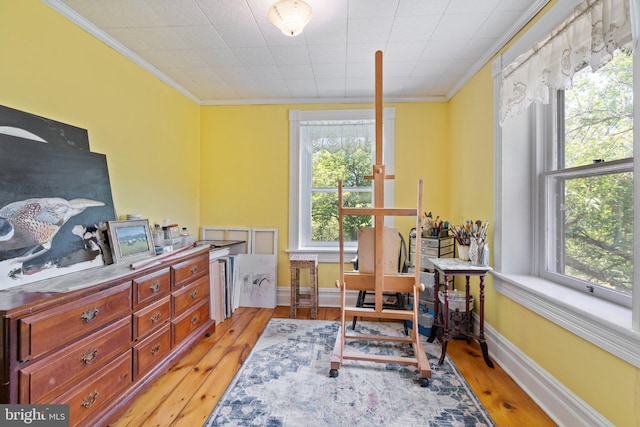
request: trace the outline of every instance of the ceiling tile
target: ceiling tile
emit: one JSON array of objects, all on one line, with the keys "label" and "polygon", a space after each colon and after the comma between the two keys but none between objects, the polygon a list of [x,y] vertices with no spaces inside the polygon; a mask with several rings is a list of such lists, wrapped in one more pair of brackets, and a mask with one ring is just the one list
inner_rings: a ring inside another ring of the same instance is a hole
[{"label": "ceiling tile", "polygon": [[468,14],[459,14],[443,15],[432,35],[432,40],[437,40],[446,41],[453,40],[470,39],[476,35],[478,30],[490,14],[486,13],[480,14]]},{"label": "ceiling tile", "polygon": [[440,17],[436,15],[424,15],[422,16],[418,16],[396,17],[394,21],[389,39],[390,42],[408,42],[425,41],[429,40],[435,29],[440,19]]},{"label": "ceiling tile", "polygon": [[338,79],[324,78],[316,78],[316,86],[319,93],[320,94],[325,97],[345,97],[345,79],[343,78]]},{"label": "ceiling tile", "polygon": [[238,27],[227,25],[220,25],[215,27],[218,32],[227,45],[233,48],[236,47],[255,47],[268,46],[263,37],[256,24],[246,27]]},{"label": "ceiling tile", "polygon": [[124,28],[140,26],[158,26],[162,24],[152,21],[154,14],[153,8],[144,2],[133,0],[121,0],[90,2],[83,0],[66,0],[63,2],[95,25],[104,28]]},{"label": "ceiling tile", "polygon": [[270,48],[273,57],[278,64],[288,65],[291,64],[310,64],[310,58],[307,46],[303,45],[297,45],[295,46],[274,46]]},{"label": "ceiling tile", "polygon": [[369,78],[346,78],[346,96],[359,97],[373,97],[375,94],[375,81],[373,77]]},{"label": "ceiling tile", "polygon": [[240,47],[233,49],[233,53],[241,64],[245,66],[253,66],[264,65],[266,66],[275,65],[276,63],[271,51],[268,47],[264,46],[265,47]]},{"label": "ceiling tile", "polygon": [[369,19],[353,19],[348,22],[347,29],[348,33],[347,37],[348,43],[357,43],[386,42],[389,38],[389,36],[393,22],[393,18],[371,18]]},{"label": "ceiling tile", "polygon": [[396,16],[407,16],[430,15],[440,15],[445,11],[450,0],[403,0],[399,2]]},{"label": "ceiling tile", "polygon": [[276,65],[258,65],[254,66],[246,66],[245,69],[250,77],[256,81],[267,80],[282,80],[282,75],[279,69]]},{"label": "ceiling tile", "polygon": [[317,97],[318,93],[316,87],[315,80],[311,79],[287,79],[286,84],[288,88],[290,93],[294,96],[305,97]]},{"label": "ceiling tile", "polygon": [[364,44],[349,44],[347,47],[347,63],[353,63],[364,62],[369,63],[372,67],[375,63],[375,53],[379,50],[383,52],[383,59],[384,57],[385,44],[383,43],[374,44],[368,43]]},{"label": "ceiling tile", "polygon": [[546,1],[509,0],[308,0],[315,15],[298,37],[287,37],[268,21],[267,12],[275,0],[46,0],[47,4],[124,55],[143,58],[140,64],[167,81],[188,92],[203,103],[258,102],[262,99],[278,102],[314,99],[340,99],[357,102],[374,97],[375,51],[382,50],[385,95],[412,100],[425,97],[445,100],[509,40],[514,31],[531,17]]},{"label": "ceiling tile", "polygon": [[341,44],[338,45],[332,44],[330,45],[309,45],[308,48],[310,60],[312,64],[321,64],[342,63],[346,61],[346,46]]},{"label": "ceiling tile", "polygon": [[313,79],[313,72],[312,68],[310,64],[292,64],[290,65],[283,65],[279,66],[280,71],[282,75],[285,80],[290,79]]},{"label": "ceiling tile", "polygon": [[[237,27],[235,28],[248,27],[256,27],[256,21],[253,14],[248,5],[245,1],[211,0],[195,0],[198,6],[214,26]],[[157,0],[148,0],[152,2]]]},{"label": "ceiling tile", "polygon": [[450,1],[446,10],[446,14],[471,14],[475,15],[480,14],[485,14],[493,11],[502,0],[484,0],[480,1],[476,0],[450,0]]},{"label": "ceiling tile", "polygon": [[195,26],[189,26],[173,27],[174,34],[177,38],[181,39],[185,47],[193,49],[228,48],[228,46],[214,27],[210,25],[199,25]]},{"label": "ceiling tile", "polygon": [[518,20],[520,13],[516,11],[499,11],[490,15],[483,24],[479,27],[478,32],[483,38],[498,38],[502,35]]},{"label": "ceiling tile", "polygon": [[328,64],[313,64],[312,68],[313,70],[313,74],[316,79],[344,79],[346,75],[346,63],[330,63]]},{"label": "ceiling tile", "polygon": [[417,60],[422,54],[425,48],[425,43],[421,42],[406,42],[402,43],[388,43],[383,55],[384,61],[404,61]]},{"label": "ceiling tile", "polygon": [[205,25],[209,24],[208,19],[194,0],[144,0],[140,3],[146,3],[148,9],[152,10],[153,21],[162,26],[178,26]]},{"label": "ceiling tile", "polygon": [[433,40],[427,43],[423,52],[419,59],[420,60],[438,60],[454,58],[459,55],[459,52],[463,50],[468,43],[468,39],[459,39],[457,40]]},{"label": "ceiling tile", "polygon": [[350,0],[348,3],[348,15],[350,19],[374,18],[385,17],[390,17],[394,16],[398,6],[398,0]]},{"label": "ceiling tile", "polygon": [[416,60],[408,62],[390,62],[388,61],[384,63],[383,74],[384,78],[393,77],[395,78],[400,77],[407,77],[411,75],[413,70],[416,65]]}]

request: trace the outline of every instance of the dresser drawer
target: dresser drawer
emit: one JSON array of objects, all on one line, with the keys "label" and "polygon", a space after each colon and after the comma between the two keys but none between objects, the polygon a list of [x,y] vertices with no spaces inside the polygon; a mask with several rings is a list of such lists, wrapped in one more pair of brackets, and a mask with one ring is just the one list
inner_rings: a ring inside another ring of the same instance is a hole
[{"label": "dresser drawer", "polygon": [[173,303],[173,316],[178,317],[197,302],[209,296],[210,285],[208,276],[204,276],[188,286],[186,286],[177,291],[172,295]]},{"label": "dresser drawer", "polygon": [[194,307],[179,317],[172,321],[172,336],[173,340],[172,344],[174,347],[177,345],[190,335],[196,329],[206,323],[209,319],[209,300],[203,300]]},{"label": "dresser drawer", "polygon": [[61,305],[57,308],[29,316],[19,320],[19,346],[18,353],[19,360],[24,361],[45,353],[101,327],[112,321],[131,313],[131,282],[126,282],[78,300]]},{"label": "dresser drawer", "polygon": [[203,255],[178,264],[172,267],[173,285],[173,290],[176,290],[190,283],[192,279],[194,279],[208,273],[209,267],[209,258],[207,253]]},{"label": "dresser drawer", "polygon": [[19,371],[19,383],[20,403],[48,403],[47,399],[42,399],[47,395],[59,393],[62,386],[98,368],[111,358],[131,345],[131,319],[127,317],[107,326],[99,332],[77,342]]},{"label": "dresser drawer", "polygon": [[169,323],[166,323],[162,328],[143,340],[134,347],[134,363],[133,367],[134,377],[134,381],[138,379],[151,368],[155,366],[159,363],[170,353],[171,347],[171,333]]},{"label": "dresser drawer", "polygon": [[171,309],[170,298],[167,294],[167,296],[156,302],[134,313],[133,318],[134,341],[139,338],[160,327],[171,318]]},{"label": "dresser drawer", "polygon": [[75,386],[51,402],[55,404],[69,404],[70,420],[70,426],[91,425],[84,421],[96,416],[108,405],[119,398],[124,390],[130,386],[132,381],[132,352],[130,349],[125,353],[121,355],[95,374]]},{"label": "dresser drawer", "polygon": [[170,292],[170,269],[168,268],[137,278],[133,280],[133,285],[134,304],[139,305],[163,296],[166,295]]},{"label": "dresser drawer", "polygon": [[421,254],[430,256],[431,257],[438,257],[439,253],[439,249],[438,247],[434,247],[422,246],[421,249]]}]

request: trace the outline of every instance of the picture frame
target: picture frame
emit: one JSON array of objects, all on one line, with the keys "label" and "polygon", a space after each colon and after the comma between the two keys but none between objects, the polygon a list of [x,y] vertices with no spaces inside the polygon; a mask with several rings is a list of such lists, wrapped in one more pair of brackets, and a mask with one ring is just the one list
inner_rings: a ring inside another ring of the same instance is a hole
[{"label": "picture frame", "polygon": [[133,220],[111,221],[107,222],[107,231],[114,263],[131,262],[156,255],[149,222],[146,218],[141,220]]}]

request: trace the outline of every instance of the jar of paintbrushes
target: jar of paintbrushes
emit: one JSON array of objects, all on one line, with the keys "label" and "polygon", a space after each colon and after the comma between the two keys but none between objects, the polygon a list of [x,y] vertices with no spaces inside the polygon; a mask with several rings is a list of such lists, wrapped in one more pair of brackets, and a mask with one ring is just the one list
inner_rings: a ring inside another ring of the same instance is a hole
[{"label": "jar of paintbrushes", "polygon": [[474,265],[488,265],[489,261],[489,251],[486,239],[486,235],[488,227],[488,220],[483,224],[481,220],[475,221],[467,220],[465,224],[460,226],[451,226],[450,229],[458,245],[458,258],[463,261],[470,261]]}]

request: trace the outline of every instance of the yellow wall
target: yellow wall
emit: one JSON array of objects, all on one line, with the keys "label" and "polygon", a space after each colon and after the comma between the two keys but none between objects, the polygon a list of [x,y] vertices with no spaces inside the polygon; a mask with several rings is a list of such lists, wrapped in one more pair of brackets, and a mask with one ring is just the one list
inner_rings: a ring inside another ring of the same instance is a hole
[{"label": "yellow wall", "polygon": [[[92,150],[107,155],[114,201],[118,214],[141,213],[153,222],[168,218],[195,231],[199,225],[277,227],[280,231],[280,284],[287,284],[288,271],[285,252],[288,235],[288,110],[314,108],[371,108],[371,105],[320,105],[200,107],[36,0],[1,0],[0,13],[0,104],[88,129]],[[415,204],[415,183],[420,176],[425,179],[424,209],[456,222],[468,218],[493,220],[493,100],[490,68],[487,64],[448,104],[388,104],[397,108],[396,135],[396,207]],[[490,280],[487,287],[487,322],[542,367],[617,426],[639,426],[640,371],[495,292]],[[338,273],[335,265],[324,265],[320,271],[321,286],[331,286]],[[401,227],[407,231],[412,224],[402,223]]]},{"label": "yellow wall", "polygon": [[[487,281],[485,311],[486,321],[502,335],[589,405],[617,426],[640,426],[640,370],[536,314],[496,292],[492,286],[493,282],[489,276]],[[462,164],[455,167],[451,180],[455,196],[451,202],[453,218],[468,218],[487,219],[493,224],[494,179],[493,174],[494,139],[493,124],[493,81],[491,77],[491,67],[488,63],[455,96],[449,103],[450,121],[449,135],[451,140],[452,158],[463,159]],[[490,243],[494,228],[490,227]]]},{"label": "yellow wall", "polygon": [[[288,286],[289,280],[288,257],[285,251],[288,245],[289,153],[289,109],[344,109],[373,108],[372,104],[335,105],[280,105],[210,106],[202,107],[201,133],[202,141],[201,224],[213,226],[275,227],[279,229],[279,254],[278,281],[281,286]],[[447,150],[446,128],[447,122],[446,104],[387,104],[396,108],[395,163],[395,206],[415,206],[418,179],[422,177],[425,181],[424,209],[444,214],[450,198],[446,181],[447,165],[443,159]],[[322,264],[319,268],[319,287],[333,287],[339,273],[337,264]],[[416,221],[400,220],[395,223],[407,234]]]},{"label": "yellow wall", "polygon": [[199,106],[96,39],[38,0],[2,0],[0,6],[0,104],[87,129],[92,152],[106,153],[115,208],[119,216],[137,212],[155,222],[168,218],[195,231],[199,223],[200,145]]}]

